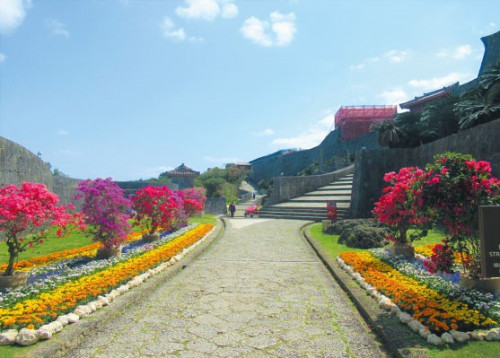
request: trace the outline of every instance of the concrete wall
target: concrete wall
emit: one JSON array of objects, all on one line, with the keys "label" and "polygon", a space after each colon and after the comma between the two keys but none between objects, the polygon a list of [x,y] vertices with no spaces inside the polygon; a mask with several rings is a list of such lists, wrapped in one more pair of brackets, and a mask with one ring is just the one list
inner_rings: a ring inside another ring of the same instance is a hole
[{"label": "concrete wall", "polygon": [[356,153],[353,189],[351,201],[351,217],[371,217],[371,212],[373,205],[382,194],[382,189],[387,185],[383,180],[384,174],[391,171],[399,171],[400,167],[411,166],[417,166],[424,168],[426,164],[432,162],[435,155],[449,151],[470,154],[477,160],[485,160],[491,163],[493,176],[500,177],[500,119],[493,121],[427,144],[414,148],[408,149],[362,150]]},{"label": "concrete wall", "polygon": [[306,176],[278,177],[274,178],[274,185],[272,195],[270,199],[266,204],[269,205],[285,201],[311,191],[328,184],[346,175],[354,173],[354,165],[352,165],[334,172],[321,175]]},{"label": "concrete wall", "polygon": [[364,136],[348,141],[341,141],[341,129],[336,129],[328,134],[321,144],[313,148],[288,154],[273,156],[268,156],[256,159],[250,162],[252,166],[252,171],[249,176],[249,179],[256,183],[263,179],[269,179],[280,176],[294,176],[299,172],[307,168],[314,163],[323,163],[323,168],[322,172],[331,172],[351,164],[348,159],[349,155],[354,153],[364,147],[371,149],[377,149],[381,148],[378,143],[376,133],[370,133]]}]

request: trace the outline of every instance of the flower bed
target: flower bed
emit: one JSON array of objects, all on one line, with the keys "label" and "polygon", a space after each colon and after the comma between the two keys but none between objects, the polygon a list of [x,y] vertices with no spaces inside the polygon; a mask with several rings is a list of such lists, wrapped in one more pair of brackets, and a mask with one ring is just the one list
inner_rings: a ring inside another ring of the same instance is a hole
[{"label": "flower bed", "polygon": [[[348,264],[347,269],[361,282],[363,287],[373,296],[378,298],[384,308],[390,309],[401,316],[400,319],[406,323],[413,322],[416,331],[426,338],[432,334],[434,339],[438,333],[442,337],[446,331],[461,336],[457,333],[470,332],[467,337],[480,336],[471,332],[480,329],[486,329],[498,326],[498,321],[487,315],[491,312],[485,307],[481,310],[474,307],[464,300],[453,299],[446,293],[440,293],[436,288],[440,284],[435,284],[433,289],[422,280],[424,275],[413,266],[400,262],[398,269],[376,257],[370,252],[347,252],[340,255],[341,265]],[[493,330],[491,336],[500,338],[497,331]],[[445,338],[447,342],[454,341],[449,339],[450,334],[446,332]],[[494,311],[498,313],[498,302],[495,301]],[[406,311],[409,315],[401,315],[401,311]],[[402,267],[406,265],[406,270]]]},{"label": "flower bed", "polygon": [[[28,271],[34,268],[60,261],[68,260],[76,257],[95,256],[97,249],[104,246],[100,241],[92,244],[73,249],[64,250],[45,255],[34,257],[27,260],[20,260],[14,266],[16,271]],[[128,235],[125,242],[131,242],[139,240],[146,230],[143,230],[138,232],[134,232]],[[5,271],[7,264],[0,264],[0,271]]]},{"label": "flower bed", "polygon": [[[157,266],[170,260],[184,249],[192,245],[206,235],[214,227],[211,225],[200,225],[183,232],[179,235],[175,233],[164,238],[155,246],[145,245],[130,250],[123,259],[100,260],[94,265],[83,269],[79,277],[74,272],[61,281],[57,281],[52,288],[41,290],[37,293],[33,291],[29,297],[23,297],[19,300],[2,298],[3,302],[10,301],[7,307],[0,308],[0,322],[2,329],[26,327],[30,329],[34,329],[45,323],[53,321],[56,317],[72,311],[79,305],[94,300],[99,296],[107,296],[119,286],[139,275],[149,273]],[[7,296],[16,296],[15,291],[7,292]]]}]

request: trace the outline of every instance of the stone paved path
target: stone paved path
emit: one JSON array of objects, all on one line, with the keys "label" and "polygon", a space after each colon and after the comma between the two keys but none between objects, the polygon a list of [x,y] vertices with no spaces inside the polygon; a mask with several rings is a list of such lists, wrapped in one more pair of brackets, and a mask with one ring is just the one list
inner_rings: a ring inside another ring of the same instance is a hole
[{"label": "stone paved path", "polygon": [[229,218],[225,235],[189,266],[150,295],[148,299],[110,324],[103,327],[76,349],[69,352],[66,357],[288,357],[385,357],[384,353],[380,351],[374,338],[337,285],[298,232],[304,221],[280,221],[268,219],[251,219]]}]

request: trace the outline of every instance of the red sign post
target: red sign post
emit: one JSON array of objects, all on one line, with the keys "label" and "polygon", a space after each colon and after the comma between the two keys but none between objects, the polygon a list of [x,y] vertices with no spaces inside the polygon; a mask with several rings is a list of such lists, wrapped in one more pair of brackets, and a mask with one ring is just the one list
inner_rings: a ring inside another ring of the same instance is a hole
[{"label": "red sign post", "polygon": [[336,220],[337,218],[337,207],[336,202],[332,201],[331,202],[327,202],[327,218],[330,220]]}]

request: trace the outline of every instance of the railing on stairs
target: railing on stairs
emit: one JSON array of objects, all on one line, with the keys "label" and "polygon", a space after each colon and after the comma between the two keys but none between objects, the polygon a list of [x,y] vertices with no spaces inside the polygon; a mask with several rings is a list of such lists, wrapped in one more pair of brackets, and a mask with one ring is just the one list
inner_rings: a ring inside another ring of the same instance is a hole
[{"label": "railing on stairs", "polygon": [[274,178],[273,191],[270,199],[266,202],[266,206],[279,203],[315,190],[349,174],[353,174],[355,166],[352,165],[333,172],[319,175],[303,176],[280,176]]}]

